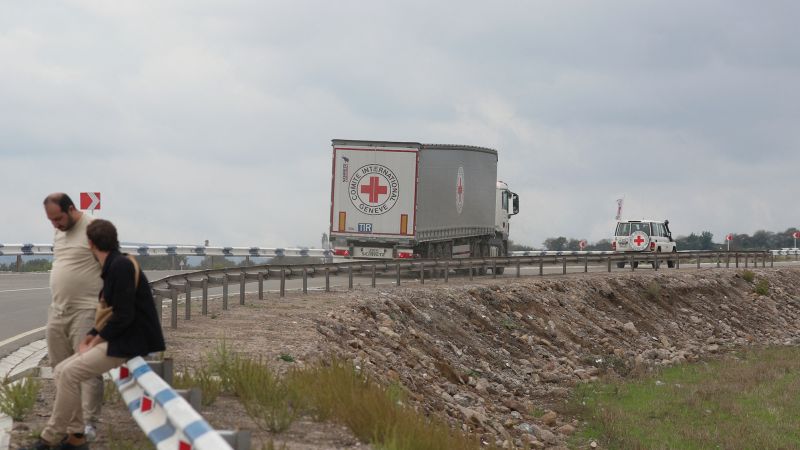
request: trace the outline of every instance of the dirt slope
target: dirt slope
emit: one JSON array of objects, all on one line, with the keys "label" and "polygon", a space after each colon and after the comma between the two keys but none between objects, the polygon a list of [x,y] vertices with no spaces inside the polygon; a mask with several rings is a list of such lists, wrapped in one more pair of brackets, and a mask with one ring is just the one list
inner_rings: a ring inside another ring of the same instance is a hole
[{"label": "dirt slope", "polygon": [[[166,330],[168,352],[178,368],[202,366],[207,354],[224,338],[236,351],[270,360],[280,369],[302,364],[337,353],[385,382],[402,384],[415,408],[449,421],[452,425],[480,435],[484,441],[547,448],[560,448],[579,423],[548,410],[559,409],[575,384],[606,374],[624,376],[632,371],[708,357],[740,346],[769,344],[790,345],[800,344],[800,269],[755,269],[756,282],[762,278],[769,280],[769,295],[757,296],[753,285],[734,270],[705,270],[594,274],[467,281],[454,278],[450,284],[431,283],[333,293],[293,294],[285,298],[249,299],[242,307],[232,298],[230,311],[221,311],[219,302],[211,303],[209,316],[193,316],[190,321],[181,320],[177,330]],[[338,426],[301,420],[286,433],[274,437],[258,430],[233,398],[220,398],[218,403],[201,411],[216,428],[254,428],[255,449],[271,438],[290,449],[369,448]],[[113,434],[135,440],[143,438],[123,406],[107,407],[107,427],[101,430],[101,440],[92,448],[108,448]],[[20,442],[29,431],[42,425],[48,413],[52,390],[47,390],[33,417],[16,432],[13,441]],[[295,362],[284,362],[277,357],[291,354]]]},{"label": "dirt slope", "polygon": [[768,296],[756,296],[753,286],[734,271],[717,270],[558,277],[543,279],[532,278],[458,287],[412,288],[382,290],[358,303],[357,312],[318,321],[318,329],[339,350],[386,381],[398,381],[412,393],[419,407],[432,414],[446,415],[453,424],[483,435],[486,442],[528,443],[536,447],[561,445],[578,423],[543,410],[554,409],[567,398],[572,385],[607,373],[624,375],[633,370],[694,360],[739,346],[758,344],[796,345],[800,340],[800,271],[793,269],[755,270],[756,281],[764,277],[771,283]]}]

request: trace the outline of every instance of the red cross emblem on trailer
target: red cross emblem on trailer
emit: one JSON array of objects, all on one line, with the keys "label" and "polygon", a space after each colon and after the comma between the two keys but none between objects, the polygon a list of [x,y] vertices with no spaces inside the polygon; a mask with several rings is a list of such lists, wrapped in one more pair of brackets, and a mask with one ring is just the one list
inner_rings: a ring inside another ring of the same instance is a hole
[{"label": "red cross emblem on trailer", "polygon": [[397,176],[388,167],[378,164],[368,164],[354,171],[348,185],[348,195],[352,204],[362,213],[370,215],[380,215],[389,211],[398,201],[400,193],[400,185]]},{"label": "red cross emblem on trailer", "polygon": [[457,211],[460,215],[463,209],[464,203],[464,171],[463,167],[459,167],[457,175],[456,186],[456,202]]},{"label": "red cross emblem on trailer", "polygon": [[646,249],[649,243],[650,239],[648,235],[642,231],[636,231],[630,235],[629,240],[631,246],[633,250],[642,250]]},{"label": "red cross emblem on trailer", "polygon": [[362,184],[360,188],[362,194],[364,193],[368,194],[368,203],[378,203],[380,195],[388,194],[388,186],[380,185],[380,178],[376,176],[370,176],[368,184]]}]

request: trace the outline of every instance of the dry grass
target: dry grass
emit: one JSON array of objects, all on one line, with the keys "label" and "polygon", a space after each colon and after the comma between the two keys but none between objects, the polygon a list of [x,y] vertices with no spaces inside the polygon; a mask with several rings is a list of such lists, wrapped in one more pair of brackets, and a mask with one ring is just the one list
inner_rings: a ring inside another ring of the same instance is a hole
[{"label": "dry grass", "polygon": [[755,274],[753,271],[749,270],[743,270],[741,274],[742,278],[749,283],[753,282],[755,278]]},{"label": "dry grass", "polygon": [[761,278],[755,286],[754,288],[754,292],[759,295],[763,296],[768,295],[769,291],[769,283],[767,279]]},{"label": "dry grass", "polygon": [[295,390],[303,394],[304,405],[319,420],[330,420],[344,424],[361,440],[375,444],[376,448],[391,450],[475,449],[480,448],[479,443],[450,428],[445,424],[419,414],[403,403],[405,396],[400,385],[383,386],[360,373],[350,364],[333,360],[326,364],[292,372],[287,378]]},{"label": "dry grass", "polygon": [[715,362],[680,366],[666,369],[657,375],[639,379],[629,383],[592,384],[579,386],[572,404],[573,411],[584,417],[589,423],[575,438],[577,444],[598,438],[605,447],[644,449],[672,448],[693,449],[720,448],[800,448],[800,348],[783,347],[757,350]]},{"label": "dry grass", "polygon": [[646,288],[646,292],[647,298],[654,301],[660,299],[661,295],[661,286],[655,279],[648,284]]},{"label": "dry grass", "polygon": [[175,373],[173,383],[173,387],[177,389],[189,389],[195,387],[201,391],[201,404],[204,406],[212,405],[222,391],[223,387],[222,379],[206,368],[192,369],[187,368],[181,372]]},{"label": "dry grass", "polygon": [[480,449],[479,442],[466,436],[442,422],[422,415],[406,404],[406,393],[403,387],[396,383],[384,386],[364,375],[351,364],[334,359],[327,362],[291,370],[282,378],[265,362],[234,354],[223,342],[209,358],[214,374],[239,398],[249,415],[262,427],[273,432],[280,432],[287,429],[299,415],[309,415],[320,421],[330,421],[346,425],[361,442],[370,442],[375,449],[389,450]]},{"label": "dry grass", "polygon": [[34,407],[40,387],[39,382],[33,378],[27,377],[17,382],[11,383],[4,379],[0,386],[0,411],[6,415],[17,421],[21,421]]}]

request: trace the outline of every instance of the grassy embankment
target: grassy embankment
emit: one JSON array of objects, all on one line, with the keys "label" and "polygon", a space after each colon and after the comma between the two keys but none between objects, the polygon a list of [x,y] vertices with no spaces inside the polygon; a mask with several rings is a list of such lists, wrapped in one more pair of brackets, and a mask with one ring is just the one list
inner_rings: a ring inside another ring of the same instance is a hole
[{"label": "grassy embankment", "polygon": [[715,361],[671,367],[654,374],[626,382],[609,382],[580,385],[576,391],[570,412],[587,421],[572,441],[576,447],[582,446],[596,438],[604,448],[658,449],[757,448],[800,448],[800,348],[780,347],[747,351]]}]

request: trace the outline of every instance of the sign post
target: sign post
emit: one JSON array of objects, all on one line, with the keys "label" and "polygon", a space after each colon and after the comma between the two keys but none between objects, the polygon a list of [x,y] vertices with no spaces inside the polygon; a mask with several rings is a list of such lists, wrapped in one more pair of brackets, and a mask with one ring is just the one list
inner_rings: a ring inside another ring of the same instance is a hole
[{"label": "sign post", "polygon": [[800,231],[796,231],[793,233],[794,243],[794,248],[797,249],[797,239],[800,238]]},{"label": "sign post", "polygon": [[585,240],[581,240],[579,243],[579,247],[582,252],[587,246],[587,241]]},{"label": "sign post", "polygon": [[83,210],[87,210],[93,214],[94,210],[98,210],[101,209],[101,192],[80,192],[80,208]]},{"label": "sign post", "polygon": [[730,250],[730,244],[733,239],[733,235],[734,234],[730,233],[726,235],[727,249],[728,253]]}]

